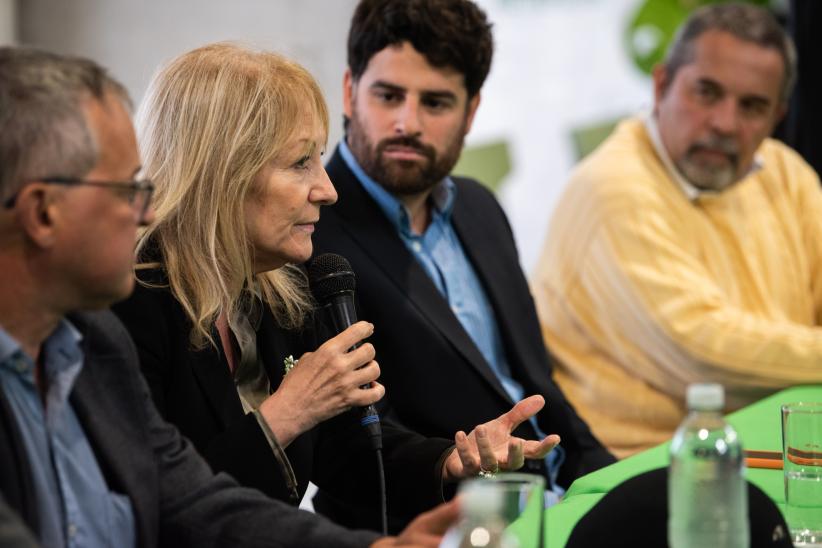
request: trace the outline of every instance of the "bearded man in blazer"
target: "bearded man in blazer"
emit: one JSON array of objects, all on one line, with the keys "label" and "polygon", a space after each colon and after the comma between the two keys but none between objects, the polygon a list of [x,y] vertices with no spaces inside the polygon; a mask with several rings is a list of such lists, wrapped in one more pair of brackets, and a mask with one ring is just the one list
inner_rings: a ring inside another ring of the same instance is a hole
[{"label": "bearded man in blazer", "polygon": [[[525,467],[545,475],[555,493],[561,493],[575,478],[614,461],[574,411],[551,378],[551,366],[543,344],[532,298],[521,270],[511,229],[501,208],[490,192],[473,180],[448,176],[457,160],[480,100],[479,90],[489,70],[493,48],[490,27],[483,12],[469,0],[362,0],[354,12],[348,42],[348,67],[344,79],[345,136],[326,167],[339,196],[338,204],[324,209],[314,237],[315,254],[331,252],[346,256],[356,274],[359,317],[375,324],[373,341],[387,391],[383,411],[404,425],[428,436],[442,436],[494,418],[524,395],[543,394],[547,403],[535,420],[522,423],[516,435],[538,440],[543,432],[560,434],[562,446],[543,461],[530,461]],[[341,509],[324,499],[322,491],[314,506],[342,521]]]}]

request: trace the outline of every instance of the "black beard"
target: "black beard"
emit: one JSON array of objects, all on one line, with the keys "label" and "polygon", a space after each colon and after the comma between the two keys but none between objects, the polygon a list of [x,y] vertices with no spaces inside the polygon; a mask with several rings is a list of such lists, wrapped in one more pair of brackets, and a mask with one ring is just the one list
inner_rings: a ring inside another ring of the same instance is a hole
[{"label": "black beard", "polygon": [[[416,195],[429,190],[445,178],[457,163],[463,146],[465,131],[465,121],[459,132],[459,137],[451,142],[440,158],[434,148],[421,142],[414,136],[403,136],[381,140],[376,146],[368,139],[355,111],[353,111],[347,131],[347,143],[358,162],[367,175],[394,195]],[[426,158],[426,162],[410,161],[386,160],[383,155],[385,148],[396,145],[412,148],[418,151]]]}]

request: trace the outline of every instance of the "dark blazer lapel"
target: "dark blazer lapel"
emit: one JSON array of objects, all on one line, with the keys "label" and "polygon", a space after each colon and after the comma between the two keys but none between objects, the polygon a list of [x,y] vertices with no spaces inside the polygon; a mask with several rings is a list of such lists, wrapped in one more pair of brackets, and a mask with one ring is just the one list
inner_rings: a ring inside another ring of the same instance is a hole
[{"label": "dark blazer lapel", "polygon": [[326,168],[338,192],[339,198],[338,203],[332,206],[337,214],[344,219],[341,228],[349,233],[371,259],[376,267],[382,270],[386,275],[421,313],[444,335],[475,369],[501,396],[510,401],[509,397],[486,361],[428,275],[405,246],[388,220],[371,197],[367,194],[343,160],[337,150]]},{"label": "dark blazer lapel", "polygon": [[[225,427],[244,415],[243,409],[233,381],[229,367],[222,352],[215,349],[209,344],[204,348],[190,354],[191,366],[199,385],[222,427]],[[218,335],[215,330],[212,335],[219,344]],[[219,355],[215,361],[215,354]]]},{"label": "dark blazer lapel", "polygon": [[156,523],[156,517],[152,512],[157,500],[155,463],[138,459],[138,455],[145,455],[145,451],[130,451],[131,447],[148,445],[149,439],[133,439],[137,429],[127,427],[134,422],[135,417],[127,412],[139,408],[134,404],[113,401],[114,395],[124,392],[110,389],[122,380],[116,372],[123,370],[123,356],[118,355],[98,356],[86,351],[87,345],[84,339],[85,362],[71,395],[71,402],[111,490],[126,495],[130,498],[137,523],[137,529],[142,539],[151,538],[153,527],[150,523]]},{"label": "dark blazer lapel", "polygon": [[[464,199],[460,201],[459,190],[453,214],[453,223],[458,236],[482,283],[495,314],[497,325],[505,347],[510,366],[520,368],[515,373],[521,384],[542,386],[545,375],[550,375],[549,362],[543,346],[533,347],[528,341],[541,340],[541,333],[529,333],[529,329],[536,329],[538,319],[529,317],[533,312],[533,304],[522,300],[523,295],[530,296],[530,291],[519,265],[519,258],[511,241],[503,236],[510,227],[502,226],[489,229],[487,221],[480,216],[483,208],[473,207]],[[519,326],[514,331],[511,326]],[[526,378],[531,381],[524,384]]]},{"label": "dark blazer lapel", "polygon": [[482,230],[486,225],[482,218],[468,207],[460,199],[458,191],[452,218],[452,222],[465,252],[483,283],[486,292],[495,303],[500,300],[497,289],[505,285],[497,283],[488,283],[492,280],[500,281],[499,279],[504,273],[499,267],[500,263],[498,253],[500,246],[494,242],[495,234]]},{"label": "dark blazer lapel", "polygon": [[[463,201],[462,202],[458,191],[452,221],[459,239],[481,282],[495,313],[497,325],[503,338],[510,341],[507,331],[508,326],[520,324],[520,319],[510,317],[508,303],[511,297],[507,287],[512,280],[508,280],[509,274],[502,265],[512,264],[508,257],[501,259],[500,254],[507,247],[505,243],[496,241],[498,236],[492,231],[487,230],[487,223]],[[518,257],[513,257],[513,264],[518,266]]]}]

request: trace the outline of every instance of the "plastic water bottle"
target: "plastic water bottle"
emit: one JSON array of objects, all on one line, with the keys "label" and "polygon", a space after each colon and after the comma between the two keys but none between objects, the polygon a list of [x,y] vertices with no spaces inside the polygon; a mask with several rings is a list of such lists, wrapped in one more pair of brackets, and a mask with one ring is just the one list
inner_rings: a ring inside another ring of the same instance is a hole
[{"label": "plastic water bottle", "polygon": [[719,384],[693,384],[688,387],[687,398],[689,414],[676,432],[671,444],[671,463],[669,471],[668,497],[669,505],[668,540],[671,548],[746,548],[750,547],[748,515],[747,486],[744,477],[744,463],[742,446],[736,432],[723,418],[721,411],[724,405],[724,390]]},{"label": "plastic water bottle", "polygon": [[507,524],[502,515],[503,493],[499,485],[493,482],[477,479],[466,482],[459,488],[462,517],[459,524],[454,528],[447,532],[441,543],[439,548],[519,548],[520,544],[516,538],[506,531]]}]

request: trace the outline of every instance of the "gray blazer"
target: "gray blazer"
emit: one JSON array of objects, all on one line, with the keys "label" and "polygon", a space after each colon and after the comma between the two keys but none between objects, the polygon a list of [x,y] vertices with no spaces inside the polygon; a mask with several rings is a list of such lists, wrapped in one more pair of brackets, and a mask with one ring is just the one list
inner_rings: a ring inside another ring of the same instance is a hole
[{"label": "gray blazer", "polygon": [[[161,419],[153,404],[146,385],[139,372],[134,345],[119,320],[110,311],[78,314],[69,318],[83,335],[84,366],[71,396],[71,401],[94,450],[110,489],[129,496],[135,513],[138,547],[170,546],[313,546],[367,546],[378,537],[373,532],[346,530],[322,518],[268,498],[256,490],[239,487],[229,475],[212,473],[209,467],[175,428]],[[36,502],[24,449],[4,395],[0,392],[0,494],[33,530],[37,530]]]}]

